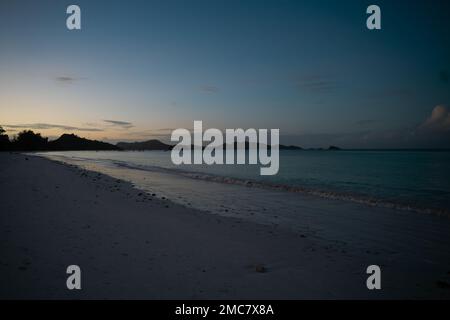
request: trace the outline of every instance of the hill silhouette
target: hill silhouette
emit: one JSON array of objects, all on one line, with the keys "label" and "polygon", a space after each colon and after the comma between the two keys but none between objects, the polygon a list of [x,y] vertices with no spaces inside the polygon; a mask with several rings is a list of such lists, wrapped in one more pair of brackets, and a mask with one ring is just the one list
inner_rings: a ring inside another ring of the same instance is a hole
[{"label": "hill silhouette", "polygon": [[95,140],[91,140],[84,138],[79,137],[74,134],[62,134],[58,139],[48,142],[47,146],[49,150],[57,151],[82,150],[120,150],[120,148],[112,144]]},{"label": "hill silhouette", "polygon": [[[174,147],[155,139],[139,142],[119,142],[115,145],[123,150],[137,150],[141,151],[146,150],[170,150]],[[302,150],[302,148],[297,146],[289,145],[290,146],[283,145],[279,145],[279,150]],[[247,140],[245,143],[245,149],[249,150],[249,144]],[[223,143],[223,149],[226,149],[227,145]],[[237,142],[235,142],[233,147],[237,148]],[[194,145],[191,145],[192,150],[194,147]],[[259,146],[261,144],[258,144],[258,148]],[[270,145],[268,147],[270,150]]]},{"label": "hill silhouette", "polygon": [[[278,144],[279,150],[304,150],[301,147],[292,145],[286,146],[286,145]],[[245,141],[245,148],[246,150],[250,149],[250,145],[248,141]],[[265,145],[261,143],[257,143],[257,148],[258,150],[260,146],[264,146]],[[224,143],[223,146],[224,149],[227,148],[228,144]],[[236,150],[237,146],[237,142],[234,142],[234,147]],[[271,149],[271,145],[266,145],[267,149]]]},{"label": "hill silhouette", "polygon": [[[287,146],[279,143],[278,148],[281,150],[305,150],[301,147],[292,145]],[[238,145],[236,141],[235,140],[234,144],[229,144],[225,143],[222,145],[222,149],[225,150],[229,148],[233,148],[237,149]],[[245,150],[251,149],[250,148],[250,143],[247,141],[245,141]],[[264,146],[265,145],[261,143],[257,143],[255,148],[259,149],[260,146]],[[267,149],[271,149],[271,145],[266,145]],[[194,145],[192,143],[191,145],[191,149],[194,149]],[[206,145],[202,145],[202,149],[205,149]],[[152,140],[154,141],[158,141],[159,143],[159,140]],[[173,148],[173,145],[169,147]]]},{"label": "hill silhouette", "polygon": [[[25,130],[21,132],[10,142],[8,135],[4,134],[5,130],[0,127],[0,151],[72,151],[95,150],[133,150],[137,151],[152,150],[171,150],[174,146],[167,144],[155,139],[138,142],[119,142],[115,145],[100,141],[83,138],[73,134],[62,134],[58,139],[50,141],[46,137],[42,137],[39,133],[35,133],[30,130]],[[331,146],[327,149],[319,148],[314,148],[304,149],[298,146],[292,145],[284,145],[280,144],[278,149],[283,150],[341,150],[339,147]],[[249,150],[249,144],[247,140],[245,143],[245,149]],[[227,148],[227,144],[223,144],[223,150]],[[237,142],[234,142],[234,148],[237,149]],[[257,143],[257,149],[262,144]],[[191,144],[191,148],[195,147]],[[271,149],[269,144],[268,148]]]},{"label": "hill silhouette", "polygon": [[74,134],[63,134],[57,139],[49,142],[47,137],[42,137],[40,133],[36,133],[31,130],[26,130],[19,132],[17,136],[10,141],[8,136],[3,133],[5,132],[0,126],[0,151],[70,151],[93,150],[121,150],[120,148],[114,145],[104,142],[82,138]]},{"label": "hill silhouette", "polygon": [[123,150],[137,150],[141,151],[146,150],[170,150],[174,147],[172,146],[164,143],[158,140],[154,139],[150,140],[149,140],[141,142],[119,142],[115,145],[119,148]]},{"label": "hill silhouette", "polygon": [[330,145],[332,146],[329,146],[328,150],[333,151],[337,151],[342,149],[336,146]]}]

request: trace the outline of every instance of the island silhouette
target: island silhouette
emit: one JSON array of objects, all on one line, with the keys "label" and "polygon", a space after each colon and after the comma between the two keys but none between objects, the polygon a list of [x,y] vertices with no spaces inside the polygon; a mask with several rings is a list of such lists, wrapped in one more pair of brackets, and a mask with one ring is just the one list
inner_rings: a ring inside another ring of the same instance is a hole
[{"label": "island silhouette", "polygon": [[[118,151],[149,151],[158,150],[167,151],[171,150],[174,146],[162,142],[156,139],[151,139],[146,141],[126,142],[120,142],[113,144],[101,141],[87,139],[72,133],[65,133],[55,140],[50,140],[46,137],[42,137],[40,133],[36,133],[31,130],[23,130],[11,139],[5,134],[5,130],[0,125],[0,151],[90,151],[109,151],[113,150]],[[301,147],[293,145],[284,145],[280,144],[278,149],[283,150],[342,150],[338,147],[332,146],[326,149],[322,148],[305,149]],[[245,143],[245,149],[249,149],[249,144],[247,140]],[[237,144],[235,141],[234,148],[237,149]],[[223,148],[229,147],[224,143]],[[257,144],[258,149],[260,144]]]}]

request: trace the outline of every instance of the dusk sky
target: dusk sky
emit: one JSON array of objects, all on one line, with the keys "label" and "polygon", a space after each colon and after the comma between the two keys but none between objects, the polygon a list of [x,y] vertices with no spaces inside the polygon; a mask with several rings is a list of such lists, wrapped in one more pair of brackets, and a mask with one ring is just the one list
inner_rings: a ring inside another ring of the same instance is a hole
[{"label": "dusk sky", "polygon": [[[279,128],[282,144],[295,144],[307,147],[323,147],[331,144],[351,148],[377,148],[450,147],[450,13],[448,1],[246,1],[195,1],[42,1],[0,0],[0,124],[11,137],[24,129],[31,129],[53,139],[64,132],[112,142],[157,138],[166,141],[173,128],[192,128],[194,120],[203,120],[205,128]],[[66,7],[71,4],[80,5],[82,14],[82,30],[69,31],[66,27]],[[379,4],[382,14],[382,30],[368,30],[366,9],[369,4]]]}]

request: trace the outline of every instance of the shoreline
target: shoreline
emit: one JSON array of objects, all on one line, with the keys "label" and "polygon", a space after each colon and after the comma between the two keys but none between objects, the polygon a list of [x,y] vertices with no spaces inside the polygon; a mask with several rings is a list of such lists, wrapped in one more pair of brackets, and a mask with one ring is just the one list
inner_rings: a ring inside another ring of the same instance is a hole
[{"label": "shoreline", "polygon": [[[0,290],[0,297],[4,299],[30,298],[89,299],[111,298],[142,299],[322,299],[450,298],[450,289],[439,287],[439,283],[449,283],[449,266],[442,261],[450,261],[450,254],[443,250],[450,242],[448,232],[449,220],[428,217],[418,218],[414,213],[408,216],[417,221],[392,232],[399,234],[397,240],[389,233],[385,239],[380,230],[377,235],[386,243],[401,242],[404,248],[397,248],[391,253],[373,248],[373,239],[354,238],[344,239],[332,229],[340,229],[339,219],[345,219],[344,208],[322,206],[322,212],[336,216],[326,220],[314,215],[305,216],[305,232],[299,233],[280,226],[266,225],[238,218],[210,214],[150,195],[134,187],[128,182],[92,171],[31,155],[0,153],[1,229],[1,247],[0,270],[3,284]],[[371,264],[379,264],[384,271],[381,291],[370,291],[365,287],[366,267]],[[65,268],[71,264],[78,264],[82,271],[82,291],[68,291],[65,286]],[[369,230],[372,223],[388,224],[375,215],[362,213],[351,222]],[[404,214],[398,213],[388,222],[389,229],[401,227],[406,219]],[[427,233],[415,238],[416,243],[405,244],[403,236],[416,233]],[[424,224],[422,219],[430,218],[430,224]],[[325,229],[325,233],[315,232],[319,227]],[[306,198],[304,212],[309,210]]]},{"label": "shoreline", "polygon": [[[168,167],[156,165],[147,165],[132,163],[123,160],[104,158],[97,159],[93,158],[81,158],[58,154],[39,152],[35,154],[49,159],[71,164],[110,175],[115,175],[119,170],[111,170],[109,168],[105,171],[105,167],[118,167],[125,170],[141,172],[143,174],[156,175],[161,174],[170,179],[170,177],[178,178],[182,177],[198,181],[201,185],[203,181],[208,182],[231,185],[239,187],[254,188],[261,190],[282,192],[299,194],[302,197],[310,196],[315,199],[333,200],[349,202],[358,205],[390,210],[391,209],[409,212],[419,213],[428,215],[445,216],[450,218],[450,210],[442,203],[439,205],[432,205],[433,202],[423,203],[417,203],[417,197],[406,199],[398,199],[392,196],[382,196],[355,191],[343,190],[338,188],[316,187],[272,181],[259,180],[249,177],[239,177],[230,173],[228,175],[200,170],[193,170],[175,167]],[[131,180],[119,174],[118,176],[127,180]],[[133,153],[138,151],[125,151]],[[153,186],[147,186],[149,190]],[[141,188],[146,189],[142,185]],[[425,194],[422,198],[426,198]]]}]

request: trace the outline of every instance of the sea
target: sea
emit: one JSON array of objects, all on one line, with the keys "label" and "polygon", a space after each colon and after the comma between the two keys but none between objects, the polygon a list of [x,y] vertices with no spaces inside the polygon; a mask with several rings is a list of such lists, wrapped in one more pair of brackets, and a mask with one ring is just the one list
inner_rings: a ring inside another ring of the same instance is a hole
[{"label": "sea", "polygon": [[174,165],[171,160],[170,151],[82,151],[42,152],[37,154],[55,160],[72,164],[129,181],[139,188],[183,204],[209,211],[231,214],[247,210],[256,212],[269,210],[276,211],[288,203],[294,204],[307,198],[322,199],[355,203],[372,207],[383,207],[398,210],[448,215],[450,211],[450,151],[395,151],[387,150],[362,151],[338,150],[334,151],[318,150],[280,150],[280,166],[278,174],[271,176],[260,175],[260,165]]}]

